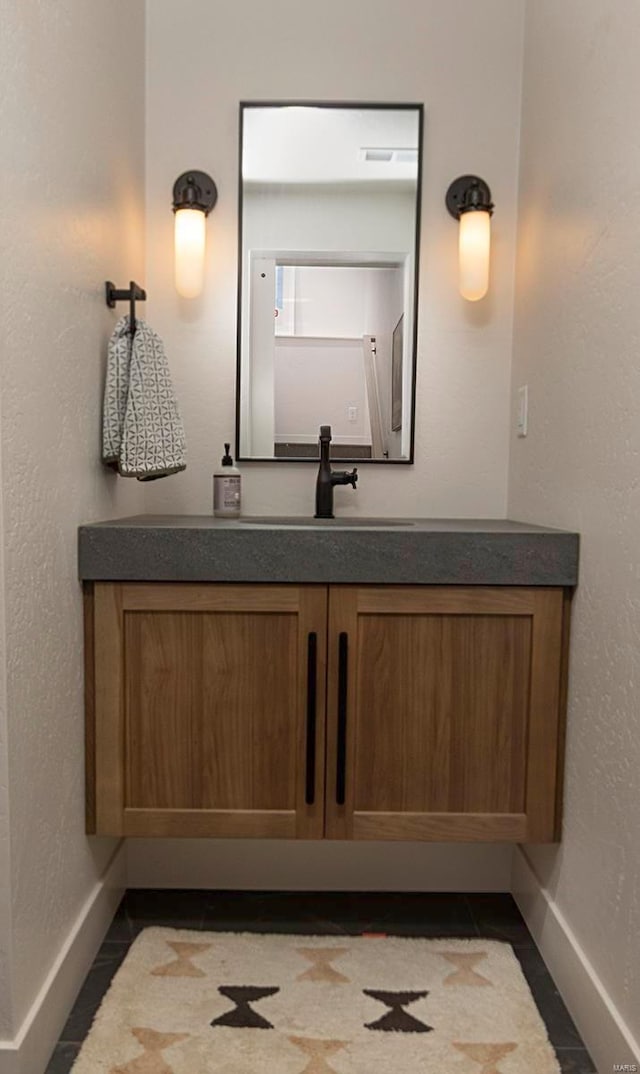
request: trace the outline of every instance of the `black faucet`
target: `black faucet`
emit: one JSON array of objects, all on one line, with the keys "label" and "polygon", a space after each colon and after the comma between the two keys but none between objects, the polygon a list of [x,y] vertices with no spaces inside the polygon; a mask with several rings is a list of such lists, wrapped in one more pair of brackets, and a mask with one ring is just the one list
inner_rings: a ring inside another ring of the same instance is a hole
[{"label": "black faucet", "polygon": [[355,490],[357,481],[357,469],[355,468],[351,471],[332,471],[330,463],[331,426],[323,425],[320,429],[319,441],[320,445],[320,462],[316,486],[316,511],[314,517],[331,519],[335,517],[333,511],[333,486],[338,485],[344,485],[351,484]]}]

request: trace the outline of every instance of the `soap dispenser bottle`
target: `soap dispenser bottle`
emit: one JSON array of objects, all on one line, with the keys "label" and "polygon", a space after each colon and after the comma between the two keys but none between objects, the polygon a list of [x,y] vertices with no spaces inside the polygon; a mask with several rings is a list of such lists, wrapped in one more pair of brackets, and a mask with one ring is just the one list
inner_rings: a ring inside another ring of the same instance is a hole
[{"label": "soap dispenser bottle", "polygon": [[224,518],[236,518],[240,516],[241,506],[241,475],[239,469],[233,465],[233,459],[230,454],[230,443],[225,443],[225,455],[222,458],[220,468],[215,471],[213,479],[213,502],[214,516]]}]

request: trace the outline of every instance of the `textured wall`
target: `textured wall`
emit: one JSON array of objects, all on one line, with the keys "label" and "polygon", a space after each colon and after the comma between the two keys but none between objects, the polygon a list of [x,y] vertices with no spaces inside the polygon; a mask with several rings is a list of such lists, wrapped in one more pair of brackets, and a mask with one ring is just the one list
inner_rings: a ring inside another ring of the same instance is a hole
[{"label": "textured wall", "polygon": [[[11,946],[11,919],[10,852],[7,724],[6,685],[6,648],[3,556],[0,542],[0,1040],[9,1036],[12,1025],[11,973],[12,969]],[[2,498],[0,494],[0,533],[2,533]],[[0,338],[0,363],[4,354],[3,344]],[[2,46],[0,42],[0,62],[2,58]],[[0,319],[3,307],[0,299]]]},{"label": "textured wall", "polygon": [[[0,128],[3,185],[0,200],[2,326],[1,404],[4,568],[11,862],[13,975],[13,1027],[16,1031],[105,862],[113,844],[87,840],[84,835],[82,646],[81,601],[75,566],[77,523],[139,510],[141,489],[107,473],[99,463],[100,413],[105,344],[115,317],[104,304],[103,281],[109,277],[122,284],[132,276],[143,278],[144,90],[144,5],[142,0],[113,0],[107,5],[85,0],[2,0],[2,86]],[[6,986],[0,994],[0,1032],[7,1032],[10,1001]],[[0,855],[3,835],[3,770],[0,766]],[[8,931],[7,913],[0,920],[0,936]]]},{"label": "textured wall", "polygon": [[640,1033],[640,827],[638,804],[640,643],[640,479],[640,316],[638,298],[640,274],[640,144],[638,134],[640,8],[635,0],[533,0],[527,7],[522,143],[521,203],[513,387],[529,384],[530,430],[527,440],[512,440],[509,513],[514,517],[576,529],[583,534],[581,573],[573,627],[564,841],[557,850],[530,850],[531,860],[635,1036]]},{"label": "textured wall", "polygon": [[[424,101],[426,106],[421,281],[420,288],[416,463],[415,467],[363,467],[358,491],[336,490],[338,509],[365,515],[399,514],[504,516],[506,501],[508,425],[523,0],[486,0],[479,6],[464,0],[329,0],[315,5],[294,0],[237,0],[232,4],[213,4],[208,0],[153,0],[148,9],[147,207],[149,314],[168,346],[185,421],[189,453],[188,471],[148,490],[147,507],[195,513],[210,511],[212,469],[234,430],[238,133],[238,102],[243,99],[285,98]],[[486,302],[474,308],[459,297],[456,284],[456,227],[442,204],[450,180],[472,169],[490,181],[497,202],[492,294]],[[176,176],[189,166],[209,170],[219,186],[219,201],[208,223],[209,261],[204,301],[181,303],[173,290],[171,189]],[[244,468],[245,507],[248,513],[310,513],[315,479],[311,466],[248,464]],[[481,122],[475,104],[481,95]]]}]

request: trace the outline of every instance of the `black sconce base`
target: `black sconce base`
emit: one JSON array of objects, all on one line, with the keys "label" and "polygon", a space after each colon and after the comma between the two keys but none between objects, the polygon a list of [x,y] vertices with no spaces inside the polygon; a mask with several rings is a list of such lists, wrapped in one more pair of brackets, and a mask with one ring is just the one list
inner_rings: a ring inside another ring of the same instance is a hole
[{"label": "black sconce base", "polygon": [[197,170],[191,170],[180,175],[174,184],[173,191],[173,207],[174,211],[181,209],[195,209],[203,211],[207,215],[214,208],[218,195],[216,184],[208,174]]},{"label": "black sconce base", "polygon": [[479,177],[471,175],[466,175],[458,178],[451,183],[446,194],[446,206],[449,212],[455,219],[459,219],[461,214],[468,211],[479,210],[492,213],[494,207],[491,200],[491,192],[487,183]]}]

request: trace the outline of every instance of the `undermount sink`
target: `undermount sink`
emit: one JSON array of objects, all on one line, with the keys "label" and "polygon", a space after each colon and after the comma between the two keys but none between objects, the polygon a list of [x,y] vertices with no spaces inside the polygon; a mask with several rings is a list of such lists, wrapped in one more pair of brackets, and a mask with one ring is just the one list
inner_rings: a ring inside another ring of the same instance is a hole
[{"label": "undermount sink", "polygon": [[245,517],[239,520],[244,524],[253,525],[299,527],[298,526],[317,528],[324,527],[341,528],[345,527],[378,528],[391,528],[415,526],[415,522],[410,520],[382,518],[369,518],[339,517],[331,519],[313,518],[302,516],[280,517]]}]

